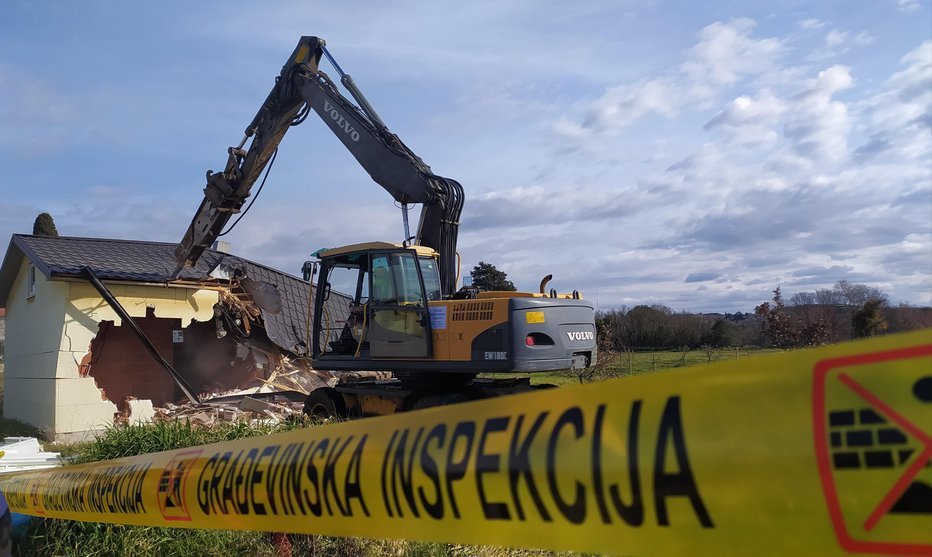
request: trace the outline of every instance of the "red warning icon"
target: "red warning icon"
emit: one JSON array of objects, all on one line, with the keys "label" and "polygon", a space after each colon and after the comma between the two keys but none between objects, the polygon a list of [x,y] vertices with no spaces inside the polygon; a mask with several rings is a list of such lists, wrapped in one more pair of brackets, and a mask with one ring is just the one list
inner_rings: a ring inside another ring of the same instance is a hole
[{"label": "red warning icon", "polygon": [[184,495],[185,486],[189,471],[203,450],[182,451],[173,456],[166,466],[160,478],[157,490],[159,507],[161,514],[166,520],[175,521],[191,521],[190,513]]},{"label": "red warning icon", "polygon": [[910,555],[932,555],[932,344],[915,347],[823,360],[814,368],[813,417],[815,448],[825,500],[839,544],[847,551]]}]

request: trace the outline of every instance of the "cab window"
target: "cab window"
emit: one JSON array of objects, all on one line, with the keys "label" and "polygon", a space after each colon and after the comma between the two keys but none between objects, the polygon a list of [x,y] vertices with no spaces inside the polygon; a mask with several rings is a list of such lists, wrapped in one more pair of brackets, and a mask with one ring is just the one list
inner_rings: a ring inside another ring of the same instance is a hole
[{"label": "cab window", "polygon": [[436,260],[432,257],[419,257],[418,259],[424,283],[425,289],[428,299],[433,301],[441,299],[441,286],[439,272],[439,267]]},{"label": "cab window", "polygon": [[379,255],[372,258],[372,282],[371,295],[372,303],[377,304],[397,304],[397,297],[393,273],[392,275],[390,259],[388,255]]},{"label": "cab window", "polygon": [[373,304],[390,305],[424,305],[420,281],[417,272],[417,263],[414,256],[410,252],[395,253],[374,255],[372,259],[372,282],[371,295]]}]

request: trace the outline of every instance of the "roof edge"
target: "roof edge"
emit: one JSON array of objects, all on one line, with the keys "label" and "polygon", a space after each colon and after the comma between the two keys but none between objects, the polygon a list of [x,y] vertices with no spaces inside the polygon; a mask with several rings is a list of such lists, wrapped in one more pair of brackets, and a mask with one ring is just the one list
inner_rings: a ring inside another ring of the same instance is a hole
[{"label": "roof edge", "polygon": [[42,258],[35,253],[22,238],[24,235],[18,234],[14,234],[12,240],[26,257],[42,272],[46,279],[50,279],[52,275],[51,269]]},{"label": "roof edge", "polygon": [[[51,269],[33,252],[29,248],[22,238],[39,238],[66,241],[70,240],[100,242],[110,242],[143,244],[165,246],[176,246],[177,243],[156,241],[106,238],[67,236],[50,237],[27,234],[12,234],[11,244],[14,240],[20,248],[42,271],[47,278],[52,278]],[[218,262],[224,257],[229,257],[240,260],[278,274],[303,282],[308,282],[296,274],[290,273],[262,263],[257,262],[237,254],[218,251],[209,248],[204,251],[219,257]],[[66,276],[57,274],[53,276]]]},{"label": "roof edge", "polygon": [[12,285],[19,271],[23,259],[28,259],[36,268],[40,270],[47,279],[51,277],[51,271],[47,264],[33,252],[23,240],[21,234],[13,234],[4,257],[0,266],[0,307],[6,307]]}]

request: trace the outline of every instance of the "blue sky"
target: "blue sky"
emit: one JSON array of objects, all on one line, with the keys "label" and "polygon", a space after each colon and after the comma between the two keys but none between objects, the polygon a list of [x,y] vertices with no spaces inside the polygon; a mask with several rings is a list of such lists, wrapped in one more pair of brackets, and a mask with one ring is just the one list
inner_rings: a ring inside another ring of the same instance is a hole
[{"label": "blue sky", "polygon": [[[206,169],[220,170],[301,34],[321,36],[392,129],[439,174],[460,180],[467,192],[459,245],[466,271],[481,259],[499,266],[522,289],[532,289],[549,272],[560,290],[578,289],[605,308],[655,302],[690,311],[749,311],[780,284],[786,294],[830,286],[843,279],[881,288],[896,302],[932,305],[932,17],[929,0],[738,2],[273,2],[12,2],[5,3],[0,35],[0,238],[29,231],[36,213],[49,211],[63,235],[178,241],[200,201]],[[293,272],[319,247],[402,237],[400,212],[320,122],[312,118],[286,136],[265,189],[249,214],[229,236],[237,254]]]}]

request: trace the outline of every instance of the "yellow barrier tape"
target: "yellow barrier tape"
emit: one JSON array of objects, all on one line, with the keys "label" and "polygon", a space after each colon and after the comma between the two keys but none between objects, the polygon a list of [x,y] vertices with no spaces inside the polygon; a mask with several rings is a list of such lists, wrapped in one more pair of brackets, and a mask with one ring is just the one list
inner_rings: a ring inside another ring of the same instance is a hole
[{"label": "yellow barrier tape", "polygon": [[919,332],[528,394],[92,464],[0,477],[0,487],[14,512],[76,520],[201,528],[288,532],[501,545],[628,554],[835,554],[847,552],[930,554],[932,546],[932,329]]}]

